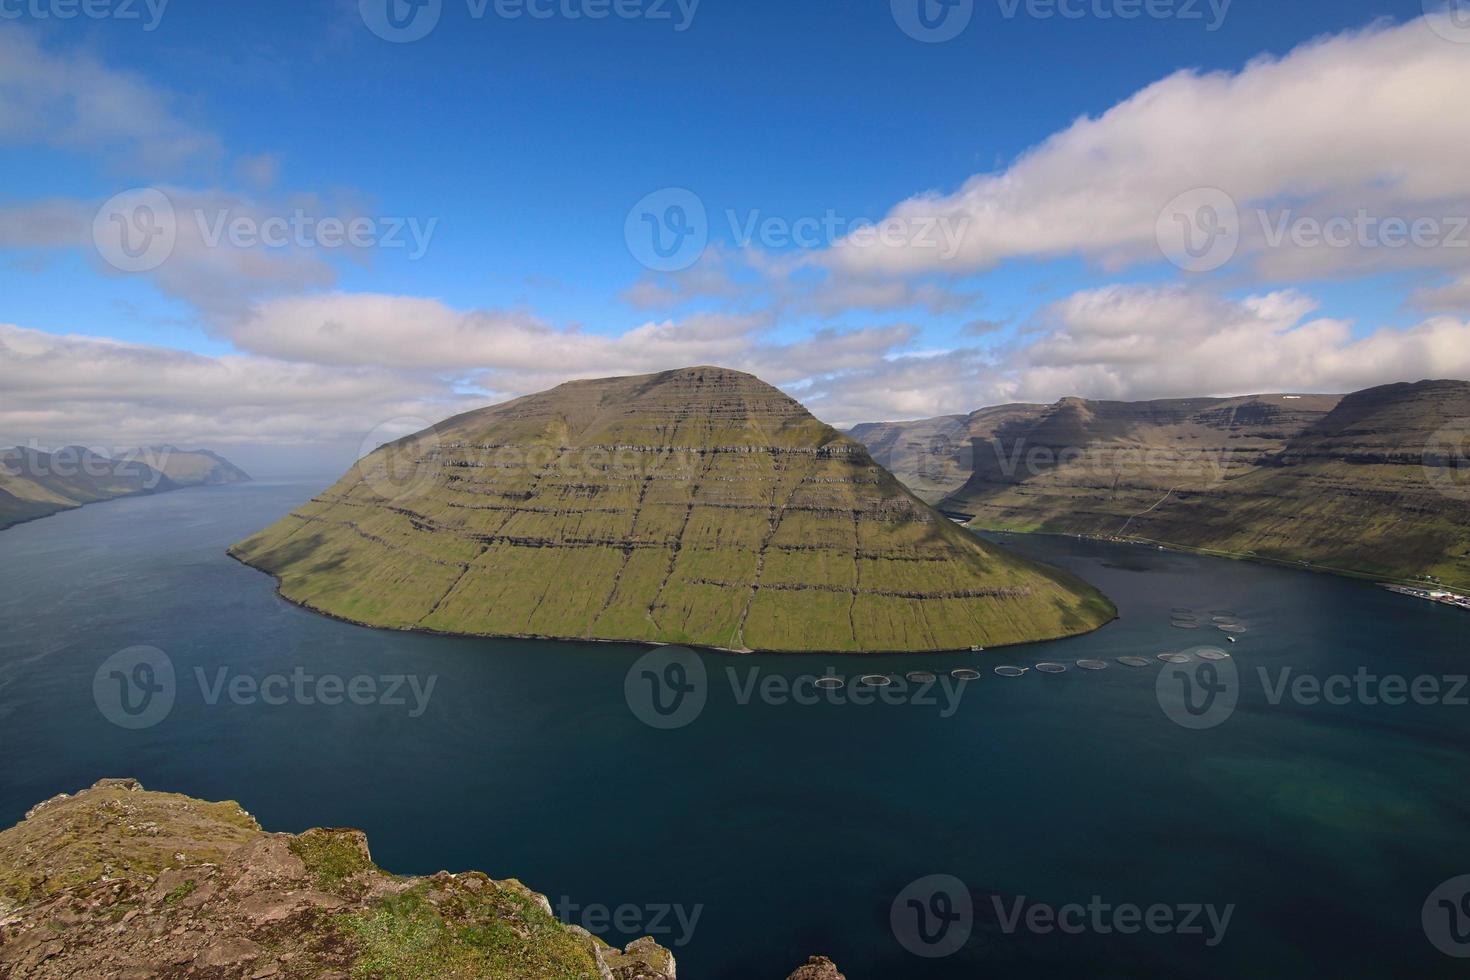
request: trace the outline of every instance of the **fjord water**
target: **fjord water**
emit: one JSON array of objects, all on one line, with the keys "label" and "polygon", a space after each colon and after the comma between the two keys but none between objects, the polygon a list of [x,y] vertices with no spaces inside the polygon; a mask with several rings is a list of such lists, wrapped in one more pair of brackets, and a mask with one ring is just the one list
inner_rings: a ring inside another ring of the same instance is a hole
[{"label": "fjord water", "polygon": [[[1005,537],[1004,543],[1082,574],[1117,602],[1121,620],[1086,638],[982,654],[912,657],[704,655],[709,701],[688,727],[656,731],[630,711],[623,682],[644,647],[485,640],[374,631],[316,616],[279,600],[268,577],[229,559],[223,549],[308,498],[319,485],[258,483],[110,501],[0,533],[0,824],[10,826],[35,802],[110,776],[137,776],[148,788],[239,801],[273,831],[351,825],[368,831],[378,863],[400,874],[472,869],[522,880],[616,943],[653,931],[689,978],[781,978],[813,952],[831,955],[850,977],[1457,976],[1464,966],[1433,949],[1420,922],[1425,898],[1446,879],[1470,873],[1470,706],[1272,703],[1260,676],[1402,675],[1464,676],[1470,615],[1391,594],[1370,584],[1245,564],[1056,538]],[[1223,640],[1221,633],[1173,629],[1171,608],[1235,612],[1249,629],[1230,650],[1240,674],[1239,707],[1217,728],[1192,731],[1169,720],[1156,693],[1157,654]],[[996,909],[1094,902],[1235,907],[1221,942],[1204,935],[1007,932]],[[799,703],[758,694],[767,678],[965,668],[982,669],[949,715],[942,691],[934,704]],[[929,960],[908,953],[889,928],[892,900],[914,880],[939,873],[961,879],[974,897],[974,931],[958,953]],[[208,691],[222,679],[292,674],[437,678],[421,715],[406,684],[403,704],[267,704]],[[110,655],[141,644],[164,650],[178,676],[173,710],[155,726],[131,731],[107,721],[94,698],[93,678]],[[1099,658],[1112,664],[1106,671],[997,678],[992,666]],[[624,933],[586,915],[596,905],[622,910]],[[1154,661],[1146,670],[1120,667],[1113,658],[1134,653]]]}]

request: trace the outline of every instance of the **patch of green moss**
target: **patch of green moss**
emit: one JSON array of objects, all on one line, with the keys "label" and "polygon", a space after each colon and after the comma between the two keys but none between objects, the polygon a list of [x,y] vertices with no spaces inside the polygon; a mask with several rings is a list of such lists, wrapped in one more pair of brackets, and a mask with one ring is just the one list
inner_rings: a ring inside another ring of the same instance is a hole
[{"label": "patch of green moss", "polygon": [[192,894],[197,888],[197,881],[189,879],[169,892],[164,898],[164,905],[173,906],[181,902]]},{"label": "patch of green moss", "polygon": [[290,843],[289,848],[301,860],[323,890],[333,892],[340,890],[344,883],[361,872],[373,870],[374,866],[363,852],[354,836],[329,830],[313,829],[299,836]]},{"label": "patch of green moss", "polygon": [[598,977],[596,962],[585,942],[565,930],[532,899],[488,883],[480,894],[460,887],[440,889],[430,882],[382,901],[370,913],[341,917],[337,926],[354,939],[359,951],[351,972],[355,980],[441,980],[470,980],[579,980]]}]

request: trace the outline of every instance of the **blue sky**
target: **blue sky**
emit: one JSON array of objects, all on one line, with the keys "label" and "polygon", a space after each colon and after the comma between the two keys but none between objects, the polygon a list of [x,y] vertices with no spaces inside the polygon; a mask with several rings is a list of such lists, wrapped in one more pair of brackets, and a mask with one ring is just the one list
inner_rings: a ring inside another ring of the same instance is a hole
[{"label": "blue sky", "polygon": [[[1205,116],[1220,113],[1222,146],[1250,145],[1253,64],[1274,58],[1285,76],[1312,39],[1336,39],[1331,72],[1357,73],[1365,91],[1409,54],[1435,79],[1470,60],[1470,45],[1415,27],[1425,8],[1414,2],[1235,0],[1224,9],[1184,0],[1191,17],[1121,19],[1130,0],[1076,1],[1077,17],[1038,16],[1036,3],[976,0],[971,22],[955,39],[927,44],[906,35],[889,0],[711,0],[658,3],[670,18],[544,18],[472,17],[467,0],[445,0],[437,27],[413,43],[389,43],[369,30],[357,0],[224,4],[171,0],[153,30],[141,0],[138,19],[37,17],[60,0],[0,0],[0,52],[12,61],[0,95],[22,107],[0,130],[0,325],[142,345],[151,357],[243,358],[245,371],[386,372],[403,390],[366,410],[364,425],[412,403],[425,415],[572,377],[667,365],[662,358],[726,353],[819,405],[833,422],[970,409],[1000,398],[1166,395],[1211,378],[1207,370],[1151,386],[1148,365],[1115,360],[1068,372],[1097,352],[1043,357],[1028,345],[1066,328],[1109,289],[1107,308],[1157,331],[1159,308],[1213,311],[1230,323],[1236,305],[1268,294],[1309,319],[1345,324],[1336,348],[1448,315],[1466,263],[1448,246],[1412,260],[1353,248],[1354,257],[1238,258],[1203,275],[1183,273],[1160,254],[1080,225],[1033,248],[1027,225],[1058,222],[1055,202],[1083,187],[1108,206],[1075,201],[1102,224],[1116,197],[1141,193],[1112,176],[1128,151],[1129,123],[1098,127],[1096,157],[1039,151],[1043,179],[1016,164],[1085,116],[1095,121],[1171,75]],[[163,269],[122,275],[60,225],[87,218],[115,193],[159,187],[185,214],[188,200],[242,214],[360,215],[433,227],[421,258],[401,249],[249,248],[171,257]],[[847,286],[883,284],[884,300],[856,302],[834,287],[833,248],[733,242],[726,212],[766,219],[884,219],[907,201],[939,201],[953,214],[966,183],[986,174],[1014,178],[982,192],[964,232],[985,234],[998,206],[1019,231],[949,266],[880,259],[844,273]],[[1402,165],[1359,148],[1353,170],[1302,191],[1324,137],[1299,150],[1264,141],[1271,179],[1252,173],[1254,156],[1169,160],[1169,170],[1253,202],[1274,201],[1329,216],[1363,202],[1407,218],[1456,216],[1462,187],[1380,196],[1384,183],[1409,185],[1421,151],[1432,167],[1436,147],[1411,148]],[[212,408],[169,394],[166,407],[95,390],[47,422],[0,416],[6,438],[107,438],[103,405],[124,403],[128,431],[185,430],[177,438],[302,442],[311,436],[264,420],[272,396],[234,406],[249,425],[199,425]],[[710,249],[696,267],[664,276],[641,267],[624,236],[630,207],[666,187],[692,190],[710,215]],[[1302,64],[1302,78],[1263,79],[1260,112],[1313,118],[1310,71],[1333,74]],[[1260,387],[1342,387],[1367,377],[1356,368],[1305,376],[1289,358],[1260,372]],[[549,360],[487,354],[506,318],[520,325],[505,348],[546,331]],[[342,296],[355,317],[335,354],[324,339],[348,316],[319,303],[306,307],[318,320],[292,325],[295,299]],[[434,330],[476,338],[462,363],[404,356],[433,343]],[[964,384],[926,384],[920,362],[947,356]],[[435,301],[446,315],[407,325],[401,301]],[[353,412],[332,405],[331,439],[351,441]],[[822,346],[845,335],[854,351],[823,364]],[[1237,92],[1214,93],[1213,72],[1241,80]],[[1464,96],[1427,90],[1444,115]],[[1188,186],[1160,186],[1150,214]],[[586,336],[607,337],[612,345],[577,355]],[[1375,107],[1389,129],[1405,114],[1390,105]],[[661,324],[657,345],[633,332]],[[1161,154],[1140,138],[1141,165]],[[563,9],[585,10],[589,0],[555,0]],[[382,312],[350,299],[381,297]],[[93,348],[49,355],[89,358]]]}]

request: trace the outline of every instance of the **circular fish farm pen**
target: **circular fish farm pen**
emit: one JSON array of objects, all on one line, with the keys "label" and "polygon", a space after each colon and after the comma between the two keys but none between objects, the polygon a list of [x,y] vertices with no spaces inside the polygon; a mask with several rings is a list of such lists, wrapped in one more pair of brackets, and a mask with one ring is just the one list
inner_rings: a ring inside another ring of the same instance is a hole
[{"label": "circular fish farm pen", "polygon": [[1238,625],[1240,620],[1236,617],[1216,615],[1212,617],[1212,622],[1218,625]]},{"label": "circular fish farm pen", "polygon": [[1117,658],[1118,663],[1131,667],[1138,668],[1150,667],[1151,663],[1147,658],[1136,656],[1125,656]]},{"label": "circular fish farm pen", "polygon": [[1021,677],[1027,673],[1027,669],[1019,667],[1006,665],[994,668],[994,674],[1003,677]]},{"label": "circular fish farm pen", "polygon": [[1077,667],[1084,670],[1095,671],[1099,671],[1107,669],[1108,665],[1105,661],[1093,659],[1083,659],[1076,662]]},{"label": "circular fish farm pen", "polygon": [[816,688],[824,690],[835,690],[842,689],[845,685],[844,679],[836,676],[824,676],[816,679],[813,683]]},{"label": "circular fish farm pen", "polygon": [[951,678],[962,681],[972,681],[980,679],[982,675],[980,672],[969,668],[962,668],[951,671]]},{"label": "circular fish farm pen", "polygon": [[893,678],[887,675],[870,674],[859,677],[860,683],[867,686],[880,688],[890,686],[893,682]]},{"label": "circular fish farm pen", "polygon": [[1159,655],[1158,659],[1163,662],[1170,664],[1185,664],[1191,662],[1191,658],[1186,655],[1178,653],[1166,653]]},{"label": "circular fish farm pen", "polygon": [[1215,610],[1210,612],[1213,617],[1221,617],[1233,619],[1238,618],[1238,613],[1230,610]]},{"label": "circular fish farm pen", "polygon": [[1201,650],[1196,652],[1196,656],[1203,660],[1210,661],[1222,661],[1230,659],[1230,654],[1222,651],[1212,650]]},{"label": "circular fish farm pen", "polygon": [[1172,626],[1179,629],[1195,630],[1201,628],[1201,624],[1196,621],[1186,621],[1176,620],[1171,622]]},{"label": "circular fish farm pen", "polygon": [[1039,672],[1051,674],[1060,674],[1066,672],[1067,669],[1065,665],[1056,663],[1042,663],[1036,665],[1035,669]]},{"label": "circular fish farm pen", "polygon": [[934,673],[926,671],[916,671],[906,674],[906,680],[912,683],[932,683],[938,679]]},{"label": "circular fish farm pen", "polygon": [[1236,624],[1229,625],[1218,625],[1216,628],[1223,632],[1236,635],[1243,634],[1247,631],[1246,627]]}]

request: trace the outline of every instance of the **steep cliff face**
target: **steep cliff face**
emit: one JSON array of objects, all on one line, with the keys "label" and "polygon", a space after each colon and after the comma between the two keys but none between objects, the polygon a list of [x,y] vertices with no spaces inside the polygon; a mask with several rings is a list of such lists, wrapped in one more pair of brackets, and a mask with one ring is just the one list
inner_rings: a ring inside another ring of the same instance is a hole
[{"label": "steep cliff face", "polygon": [[975,445],[973,472],[964,485],[939,504],[944,512],[969,517],[980,527],[1121,537],[1312,565],[1355,574],[1406,578],[1433,576],[1452,586],[1470,587],[1470,385],[1457,380],[1383,386],[1344,397],[1276,395],[1138,403],[1062,401],[1035,418],[1016,420]]},{"label": "steep cliff face", "polygon": [[[648,938],[619,951],[579,927],[564,925],[554,917],[548,900],[515,880],[498,881],[478,872],[407,879],[386,873],[373,863],[365,836],[354,830],[311,830],[299,835],[267,833],[234,802],[209,803],[174,794],[145,791],[134,779],[116,779],[41,803],[18,825],[0,834],[0,976],[9,980],[143,980],[156,977],[198,977],[219,980],[677,980],[673,954]],[[792,976],[798,980],[842,980],[830,961],[815,956]]]},{"label": "steep cliff face", "polygon": [[378,450],[312,503],[231,549],[235,556],[279,577],[283,596],[318,610],[369,625],[471,634],[683,643],[741,651],[934,651],[1025,642],[1085,632],[1111,620],[1113,607],[1082,582],[976,540],[918,500],[872,459],[863,446],[817,420],[791,398],[747,374],[705,366],[638,377],[579,382],[452,419]]}]

